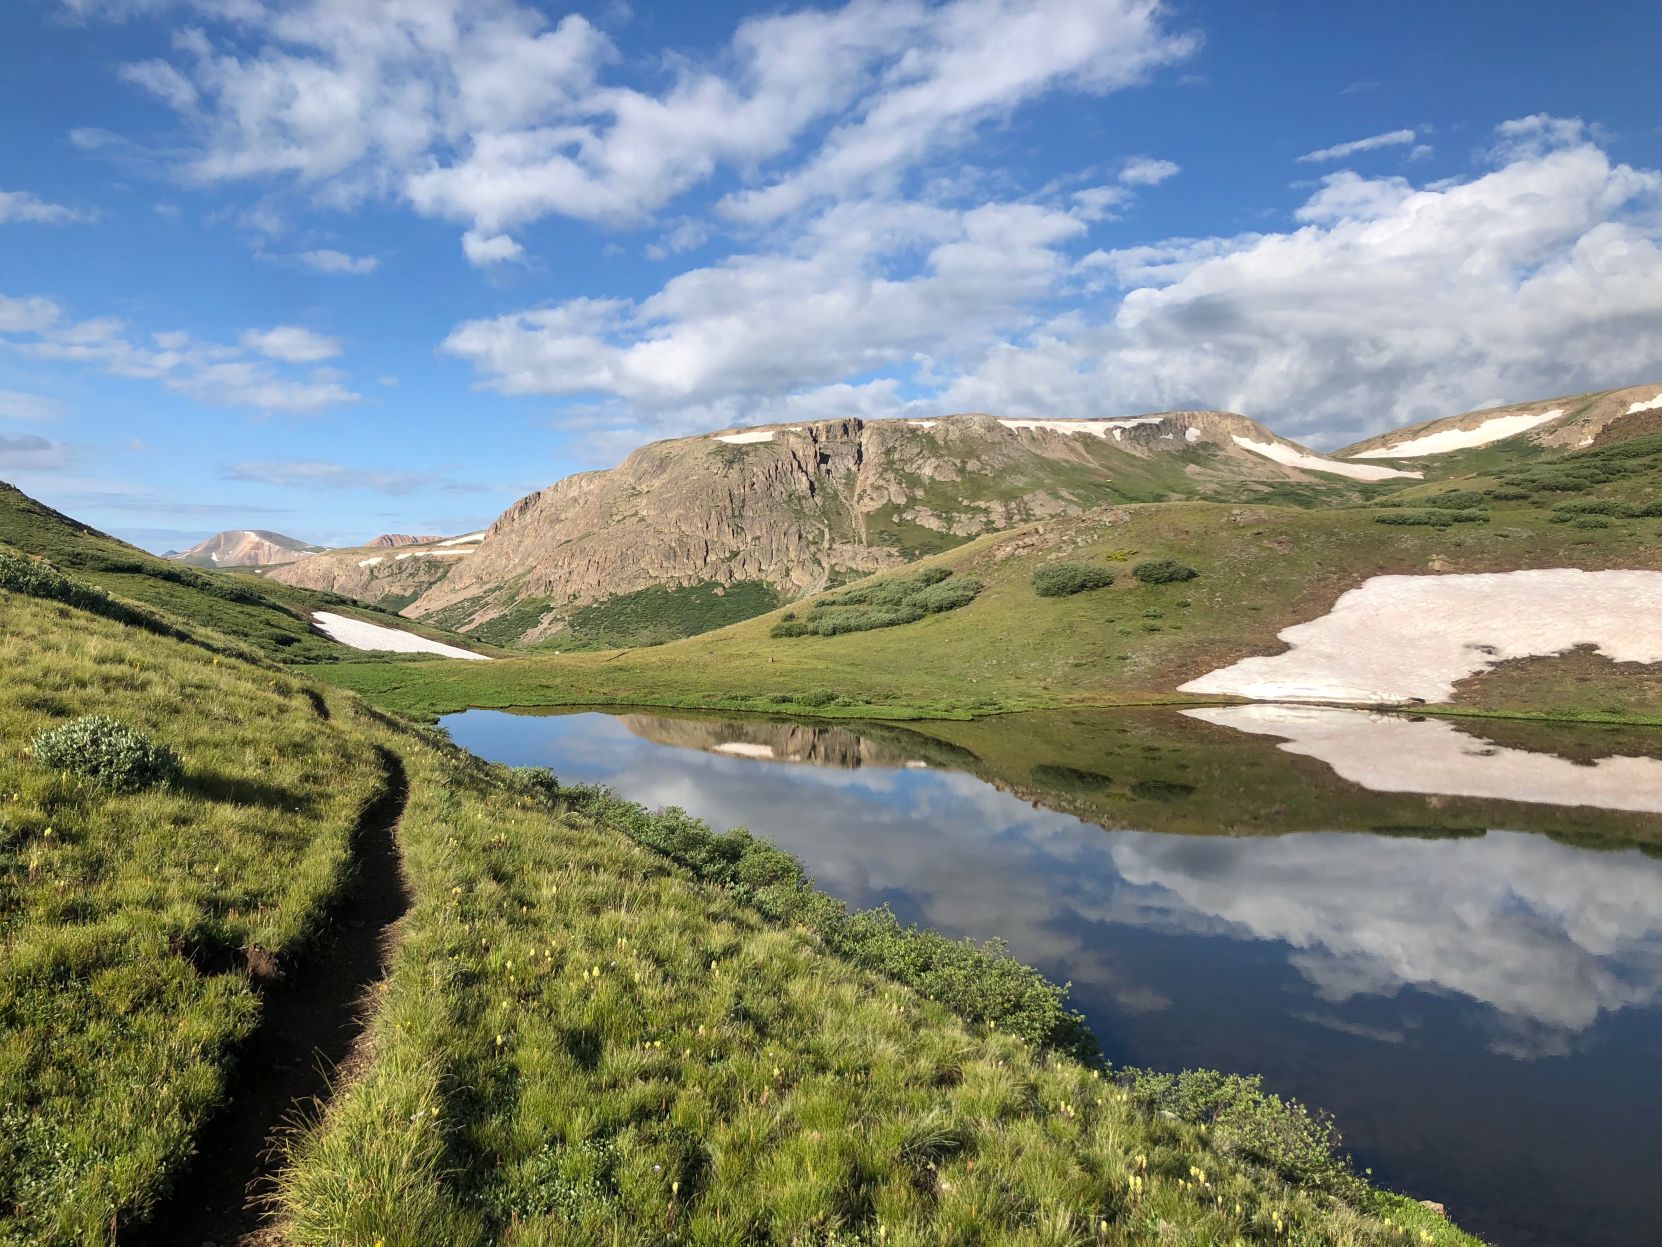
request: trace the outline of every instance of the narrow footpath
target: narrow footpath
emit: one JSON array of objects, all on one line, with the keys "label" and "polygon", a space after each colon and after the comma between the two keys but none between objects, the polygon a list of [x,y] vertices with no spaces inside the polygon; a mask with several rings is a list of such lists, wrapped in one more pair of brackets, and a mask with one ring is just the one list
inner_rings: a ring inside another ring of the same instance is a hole
[{"label": "narrow footpath", "polygon": [[146,1225],[121,1231],[119,1247],[261,1247],[278,1242],[268,1223],[267,1204],[275,1187],[284,1133],[314,1114],[330,1094],[332,1081],[364,1032],[373,1004],[372,989],[385,975],[396,940],[396,924],[411,905],[395,839],[407,797],[407,780],[397,756],[385,752],[386,782],[381,795],[364,813],[354,837],[354,874],[327,916],[327,933],[305,953],[302,963],[271,979],[259,979],[259,949],[248,958],[262,996],[262,1021],[235,1059],[228,1102],[200,1134],[197,1157]]}]

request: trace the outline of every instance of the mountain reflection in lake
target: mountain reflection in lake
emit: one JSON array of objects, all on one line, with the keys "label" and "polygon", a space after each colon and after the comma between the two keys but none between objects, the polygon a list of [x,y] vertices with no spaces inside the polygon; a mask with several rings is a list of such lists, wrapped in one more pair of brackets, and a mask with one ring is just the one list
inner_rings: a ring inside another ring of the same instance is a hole
[{"label": "mountain reflection in lake", "polygon": [[[1434,720],[1405,732],[1404,722],[1362,713],[1295,710],[1288,717],[1068,712],[903,730],[645,714],[529,716],[475,710],[444,720],[457,742],[499,762],[552,767],[565,781],[604,782],[648,806],[678,805],[718,827],[744,826],[797,855],[821,886],[856,907],[889,904],[899,916],[956,935],[1005,938],[1016,955],[1067,982],[1113,1061],[1165,1068],[1204,1066],[1264,1074],[1270,1088],[1335,1112],[1351,1150],[1386,1183],[1445,1203],[1464,1225],[1498,1244],[1653,1245],[1662,1240],[1662,1063],[1662,862],[1631,843],[1661,844],[1662,764],[1645,738],[1485,725],[1501,742]],[[1603,799],[1628,811],[1610,814],[1572,804]]]}]

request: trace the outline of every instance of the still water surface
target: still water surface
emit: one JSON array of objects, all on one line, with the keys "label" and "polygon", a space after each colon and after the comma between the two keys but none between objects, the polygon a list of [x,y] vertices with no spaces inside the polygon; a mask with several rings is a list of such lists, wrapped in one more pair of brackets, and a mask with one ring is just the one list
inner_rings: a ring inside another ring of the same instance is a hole
[{"label": "still water surface", "polygon": [[1207,1067],[1264,1075],[1269,1088],[1334,1112],[1354,1156],[1385,1184],[1446,1203],[1458,1221],[1501,1247],[1653,1247],[1662,1242],[1662,858],[1662,763],[1645,737],[1409,722],[1347,712],[1195,716],[1063,711],[909,730],[635,713],[514,714],[474,710],[443,721],[457,743],[502,763],[549,766],[568,782],[603,782],[650,806],[678,805],[720,828],[744,826],[795,854],[822,887],[856,907],[889,904],[899,916],[957,936],[1002,937],[1020,958],[1065,982],[1113,1061],[1160,1068]]}]

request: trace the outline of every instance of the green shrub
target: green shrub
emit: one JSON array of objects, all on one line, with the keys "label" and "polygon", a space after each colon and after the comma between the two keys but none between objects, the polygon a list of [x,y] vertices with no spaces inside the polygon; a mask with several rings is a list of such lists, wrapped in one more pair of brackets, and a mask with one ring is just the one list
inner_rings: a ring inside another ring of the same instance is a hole
[{"label": "green shrub", "polygon": [[1064,562],[1047,565],[1036,570],[1032,579],[1033,587],[1039,596],[1048,597],[1068,596],[1110,586],[1114,580],[1113,574],[1106,569],[1096,565]]},{"label": "green shrub", "polygon": [[120,721],[104,715],[89,715],[37,734],[31,745],[35,761],[49,768],[76,773],[114,792],[127,793],[177,782],[181,772],[179,758],[169,749],[156,745]]},{"label": "green shrub", "polygon": [[1374,516],[1375,523],[1402,526],[1418,526],[1449,527],[1458,523],[1488,523],[1490,517],[1486,512],[1475,510],[1429,510],[1417,511],[1403,510],[1388,512]]},{"label": "green shrub", "polygon": [[1146,584],[1160,584],[1184,582],[1195,579],[1200,573],[1194,568],[1171,559],[1155,559],[1140,562],[1133,567],[1133,575],[1140,581]]},{"label": "green shrub", "polygon": [[1494,488],[1487,491],[1488,497],[1497,501],[1521,501],[1529,499],[1533,496],[1530,490],[1517,488]]},{"label": "green shrub", "polygon": [[839,694],[831,690],[819,688],[798,695],[792,699],[799,704],[814,707],[823,707],[833,704],[839,700]]},{"label": "green shrub", "polygon": [[909,624],[931,615],[957,609],[971,602],[985,587],[979,577],[954,575],[949,569],[936,567],[906,576],[899,576],[859,585],[812,604],[803,618],[784,617],[772,628],[772,637],[829,636]]},{"label": "green shrub", "polygon": [[1553,509],[1555,519],[1559,516],[1591,515],[1618,518],[1637,518],[1644,514],[1646,508],[1635,506],[1613,499],[1584,499],[1557,504]]},{"label": "green shrub", "polygon": [[1585,529],[1607,529],[1612,527],[1612,521],[1607,517],[1600,515],[1582,515],[1571,521],[1574,527]]},{"label": "green shrub", "polygon": [[1490,499],[1483,491],[1469,490],[1451,490],[1420,500],[1420,504],[1427,507],[1448,510],[1467,510],[1485,506]]}]

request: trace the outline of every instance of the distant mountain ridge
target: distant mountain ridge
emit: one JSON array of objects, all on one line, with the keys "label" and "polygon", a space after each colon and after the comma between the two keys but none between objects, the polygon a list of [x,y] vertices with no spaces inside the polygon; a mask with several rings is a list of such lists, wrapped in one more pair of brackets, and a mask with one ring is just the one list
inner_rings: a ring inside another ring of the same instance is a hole
[{"label": "distant mountain ridge", "polygon": [[649,444],[612,469],[573,475],[512,505],[483,535],[470,557],[442,559],[444,566],[390,569],[338,551],[301,561],[273,573],[290,583],[372,598],[406,613],[505,642],[551,640],[585,626],[595,611],[635,610],[644,594],[661,595],[654,608],[673,612],[678,595],[739,595],[753,610],[946,549],[993,530],[1117,503],[1191,497],[1247,501],[1311,501],[1352,497],[1362,483],[1415,477],[1413,468],[1337,462],[1277,435],[1244,416],[1218,411],[1181,411],[1096,420],[1019,419],[972,413],[922,420],[829,420],[729,430]]},{"label": "distant mountain ridge", "polygon": [[164,556],[193,566],[218,568],[268,566],[289,563],[322,551],[322,547],[267,530],[225,530],[181,552],[172,552]]}]

